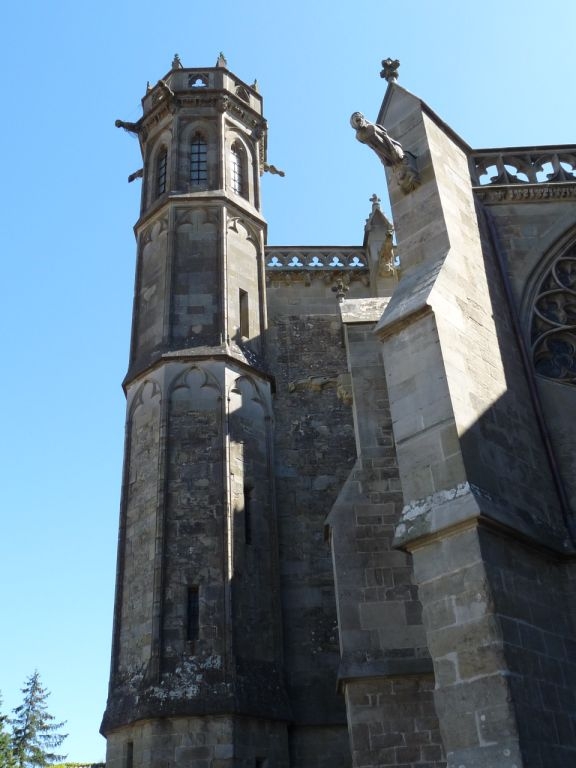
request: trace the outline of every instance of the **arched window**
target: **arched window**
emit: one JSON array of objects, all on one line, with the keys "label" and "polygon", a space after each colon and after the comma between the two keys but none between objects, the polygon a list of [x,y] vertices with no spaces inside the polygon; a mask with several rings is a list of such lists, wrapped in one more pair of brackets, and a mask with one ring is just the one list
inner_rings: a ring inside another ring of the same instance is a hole
[{"label": "arched window", "polygon": [[190,181],[192,185],[201,185],[207,183],[207,144],[201,136],[195,136],[191,142],[190,151]]},{"label": "arched window", "polygon": [[233,191],[242,196],[247,198],[246,189],[245,155],[240,143],[236,142],[231,146],[231,184]]},{"label": "arched window", "polygon": [[157,197],[166,192],[167,178],[167,158],[168,156],[166,148],[162,148],[157,158],[156,171],[156,197]]},{"label": "arched window", "polygon": [[574,246],[556,259],[542,279],[533,308],[531,335],[535,371],[545,377],[576,386],[576,246]]}]

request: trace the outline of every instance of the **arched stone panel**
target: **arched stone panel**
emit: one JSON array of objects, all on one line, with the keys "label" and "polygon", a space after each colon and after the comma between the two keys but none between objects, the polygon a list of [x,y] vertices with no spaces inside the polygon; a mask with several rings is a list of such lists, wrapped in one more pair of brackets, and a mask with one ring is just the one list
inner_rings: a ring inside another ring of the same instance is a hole
[{"label": "arched stone panel", "polygon": [[[260,288],[259,273],[261,267],[259,235],[248,221],[239,216],[230,216],[227,221],[228,309],[227,315],[229,335],[237,341],[252,339],[256,345],[255,351],[259,351],[262,328],[262,300]],[[243,295],[245,302],[244,307],[242,301]]]},{"label": "arched stone panel", "polygon": [[[224,520],[222,406],[222,393],[217,378],[206,368],[198,364],[182,372],[172,384],[168,407],[168,456],[166,472],[167,488],[165,530],[165,560],[166,566],[163,622],[163,671],[174,672],[183,661],[222,657],[224,650]],[[190,589],[196,592],[198,599],[197,627],[191,636],[188,615]]]},{"label": "arched stone panel", "polygon": [[[216,136],[217,127],[214,121],[197,119],[187,122],[181,126],[179,137],[178,166],[178,189],[185,192],[194,192],[218,188],[218,148]],[[190,155],[191,143],[196,136],[200,137],[206,142],[207,179],[204,184],[190,184]]]},{"label": "arched stone panel", "polygon": [[144,674],[152,654],[152,622],[155,546],[158,498],[157,475],[159,448],[161,390],[157,383],[147,380],[141,385],[133,398],[128,417],[127,440],[127,462],[122,513],[123,521],[123,550],[122,554],[123,574],[120,613],[118,668],[120,674],[135,682]]},{"label": "arched stone panel", "polygon": [[171,327],[172,342],[178,347],[219,344],[221,329],[218,309],[220,292],[219,261],[217,254],[218,232],[218,213],[216,209],[199,207],[183,209],[176,214],[176,230],[172,288]]},{"label": "arched stone panel", "polygon": [[256,192],[257,188],[256,173],[256,161],[252,149],[239,132],[233,129],[229,128],[226,133],[225,139],[226,175],[226,188],[229,192],[233,191],[233,178],[232,155],[233,146],[237,148],[242,163],[243,183],[243,187],[240,193],[236,192],[239,196],[248,200],[253,206],[258,207],[258,202]]},{"label": "arched stone panel", "polygon": [[157,178],[158,158],[163,151],[167,152],[166,175],[166,190],[171,189],[171,155],[170,150],[172,139],[172,131],[166,128],[157,138],[149,150],[147,161],[145,165],[147,172],[144,181],[144,194],[143,199],[145,203],[144,208],[148,208],[158,198]]},{"label": "arched stone panel", "polygon": [[166,219],[162,218],[157,220],[147,228],[141,236],[139,246],[139,268],[136,301],[136,312],[135,319],[136,329],[134,343],[134,347],[139,357],[144,358],[161,345],[164,332],[164,317],[166,282],[166,268],[168,237],[168,225]]},{"label": "arched stone panel", "polygon": [[235,629],[235,647],[240,658],[249,661],[273,662],[277,628],[273,622],[278,610],[274,602],[274,586],[277,576],[274,570],[274,559],[277,555],[272,493],[270,422],[266,400],[258,384],[251,376],[243,375],[236,378],[230,386],[228,397],[229,408],[231,499],[233,519],[233,568],[234,578],[233,625]]}]

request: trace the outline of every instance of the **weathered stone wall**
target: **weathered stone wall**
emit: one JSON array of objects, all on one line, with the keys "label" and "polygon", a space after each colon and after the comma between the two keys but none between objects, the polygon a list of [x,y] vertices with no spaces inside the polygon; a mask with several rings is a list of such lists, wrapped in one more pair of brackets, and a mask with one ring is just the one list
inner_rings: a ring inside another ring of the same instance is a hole
[{"label": "weathered stone wall", "polygon": [[[273,664],[280,665],[281,656],[280,605],[278,575],[278,547],[273,490],[272,463],[271,402],[268,382],[259,384],[251,377],[244,375],[233,378],[229,385],[228,403],[229,417],[231,504],[232,525],[234,529],[231,570],[233,574],[232,595],[232,620],[233,648],[238,660],[245,666],[244,672],[249,678],[251,669],[256,676],[258,667],[266,666],[270,676]],[[257,676],[258,684],[265,686]],[[280,674],[276,667],[274,675]]]},{"label": "weathered stone wall", "polygon": [[432,541],[414,556],[415,576],[424,608],[423,616],[430,649],[434,662],[437,687],[435,701],[449,766],[472,765],[506,768],[523,765],[501,634],[494,608],[489,576],[483,558],[477,530],[473,528]]},{"label": "weathered stone wall", "polygon": [[347,730],[337,725],[319,726],[321,725],[306,726],[301,724],[289,730],[290,762],[290,768],[332,768],[336,766],[346,767],[350,765],[350,744]]},{"label": "weathered stone wall", "polygon": [[576,762],[576,625],[574,613],[574,596],[571,581],[575,566],[564,564],[551,554],[507,540],[488,532],[483,532],[481,539],[482,555],[487,566],[494,603],[503,637],[505,658],[510,674],[510,688],[516,711],[517,724],[525,768],[568,768]]},{"label": "weathered stone wall", "polygon": [[[153,381],[135,389],[131,399],[120,553],[121,586],[116,617],[115,675],[104,724],[106,730],[154,716],[242,713],[286,721],[290,713],[283,687],[277,543],[271,475],[270,398],[269,384],[215,360],[192,364],[168,363],[155,372]],[[251,536],[248,542],[245,530],[245,482],[252,489]],[[197,596],[197,612],[190,630],[190,592]]]},{"label": "weathered stone wall", "polygon": [[221,237],[222,213],[217,207],[188,207],[174,210],[175,221],[174,252],[171,274],[171,287],[169,299],[170,313],[170,344],[172,348],[216,345],[220,343],[223,329],[223,321],[220,310],[222,300],[220,278],[222,267],[218,244]]},{"label": "weathered stone wall", "polygon": [[[351,410],[337,396],[338,378],[347,368],[341,321],[338,315],[338,304],[330,283],[326,284],[317,278],[310,285],[271,283],[268,291],[269,329],[267,346],[276,384],[274,403],[275,431],[275,473],[278,519],[286,681],[294,719],[291,735],[294,753],[299,756],[297,766],[315,766],[313,754],[304,759],[304,746],[317,738],[325,750],[324,762],[343,767],[351,763],[347,747],[344,700],[335,692],[339,660],[337,622],[331,557],[324,530],[326,517],[353,464],[355,455],[354,435]],[[339,738],[335,738],[335,730],[324,726],[339,723]]]},{"label": "weathered stone wall", "polygon": [[286,729],[284,725],[244,718],[212,717],[206,716],[201,718],[165,718],[139,722],[130,728],[108,736],[107,768],[125,768],[127,761],[127,750],[132,749],[133,765],[143,768],[168,768],[175,765],[199,768],[252,768],[256,765],[289,768]]},{"label": "weathered stone wall", "polygon": [[575,630],[570,583],[566,578],[566,567],[551,554],[533,549],[491,531],[470,528],[435,542],[420,551],[415,559],[416,576],[424,606],[424,616],[430,650],[434,658],[437,683],[436,706],[449,747],[449,764],[457,766],[471,760],[481,760],[480,765],[523,765],[532,768],[567,767],[573,764],[576,747],[574,743],[574,723]]},{"label": "weathered stone wall", "polygon": [[123,492],[119,546],[119,585],[113,675],[115,679],[140,678],[148,669],[152,654],[152,607],[154,598],[155,538],[157,523],[157,481],[155,473],[160,435],[160,388],[154,380],[136,385],[130,393],[126,446],[125,481]]},{"label": "weathered stone wall", "polygon": [[375,767],[394,766],[421,768],[438,768],[445,765],[443,750],[433,699],[434,682],[432,677],[399,677],[374,680],[358,680],[352,685],[346,687],[346,702],[350,724],[350,740],[354,765]]},{"label": "weathered stone wall", "polygon": [[[204,364],[184,369],[170,386],[167,441],[168,451],[166,476],[167,488],[164,554],[165,564],[162,628],[162,672],[172,673],[185,662],[196,664],[208,681],[220,682],[226,649],[225,570],[226,531],[224,526],[226,499],[221,490],[225,469],[223,458],[222,410],[223,392],[222,383]],[[190,588],[197,588],[199,601],[198,636],[192,640],[187,638],[187,595]]]},{"label": "weathered stone wall", "polygon": [[[262,264],[255,233],[250,229],[248,222],[234,215],[235,211],[231,208],[227,225],[227,250],[226,273],[227,303],[226,312],[228,337],[240,341],[250,339],[252,351],[261,352],[261,337],[265,312],[265,298],[262,294],[260,284]],[[241,333],[241,310],[239,298],[240,291],[246,292],[246,300],[244,321],[248,327]]]},{"label": "weathered stone wall", "polygon": [[387,300],[344,301],[341,307],[344,322],[353,396],[358,459],[329,516],[338,608],[341,651],[340,685],[345,695],[354,766],[417,765],[445,765],[432,696],[434,684],[416,586],[413,582],[410,556],[391,547],[403,504],[386,383],[379,346],[372,330]]},{"label": "weathered stone wall", "polygon": [[148,225],[139,235],[132,335],[131,356],[130,365],[134,364],[137,360],[147,360],[156,350],[160,349],[164,340],[166,296],[166,279],[168,272],[168,223],[165,215]]}]

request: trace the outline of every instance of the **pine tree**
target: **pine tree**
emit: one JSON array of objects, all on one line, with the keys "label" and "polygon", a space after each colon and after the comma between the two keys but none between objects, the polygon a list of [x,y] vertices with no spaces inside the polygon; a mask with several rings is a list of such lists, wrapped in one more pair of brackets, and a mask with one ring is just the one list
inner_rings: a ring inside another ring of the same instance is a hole
[{"label": "pine tree", "polygon": [[[13,754],[11,735],[6,729],[8,722],[8,717],[0,713],[0,768],[15,768],[16,765]],[[2,702],[1,695],[0,697],[0,706]]]},{"label": "pine tree", "polygon": [[50,694],[41,684],[39,674],[36,670],[26,682],[22,692],[24,696],[22,704],[14,710],[15,716],[12,720],[12,741],[13,751],[17,768],[31,768],[36,767],[43,768],[57,761],[63,760],[65,756],[52,752],[63,742],[67,735],[58,732],[64,723],[54,723],[55,718],[47,712],[46,700]]}]

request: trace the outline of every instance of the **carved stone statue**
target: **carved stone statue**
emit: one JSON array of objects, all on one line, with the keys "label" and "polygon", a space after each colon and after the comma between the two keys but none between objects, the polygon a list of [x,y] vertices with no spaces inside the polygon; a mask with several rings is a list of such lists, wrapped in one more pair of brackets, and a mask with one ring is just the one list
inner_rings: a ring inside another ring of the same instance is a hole
[{"label": "carved stone statue", "polygon": [[368,145],[374,150],[385,166],[395,166],[402,162],[404,158],[404,152],[400,144],[389,136],[386,130],[383,126],[372,123],[365,118],[363,114],[359,112],[352,113],[350,121],[352,126],[356,131],[356,137],[360,142]]},{"label": "carved stone statue", "polygon": [[392,168],[403,192],[407,194],[417,188],[421,181],[416,165],[414,156],[409,153],[405,153],[400,143],[390,137],[385,128],[378,124],[374,124],[367,120],[361,112],[354,112],[349,120],[356,133],[356,139],[373,149],[384,165]]},{"label": "carved stone statue", "polygon": [[115,127],[121,128],[130,133],[139,133],[141,126],[140,122],[135,123],[123,121],[118,118],[115,122]]}]

